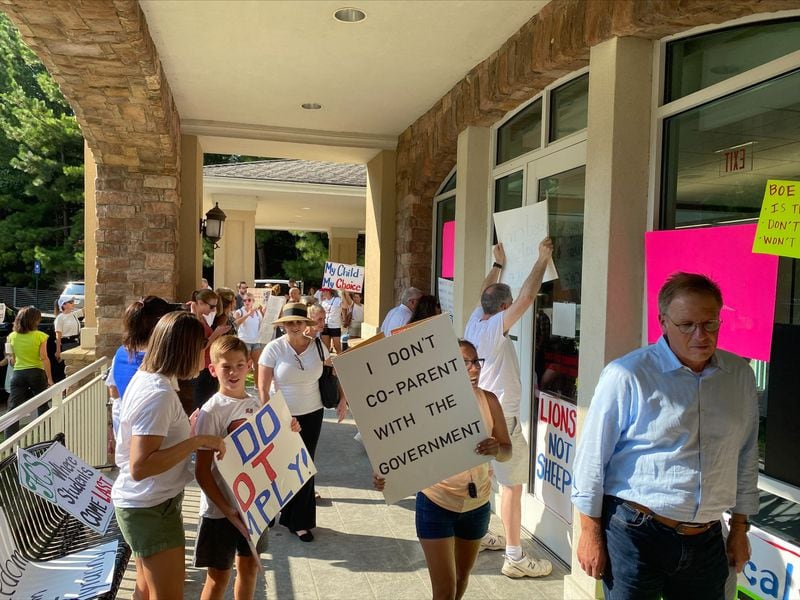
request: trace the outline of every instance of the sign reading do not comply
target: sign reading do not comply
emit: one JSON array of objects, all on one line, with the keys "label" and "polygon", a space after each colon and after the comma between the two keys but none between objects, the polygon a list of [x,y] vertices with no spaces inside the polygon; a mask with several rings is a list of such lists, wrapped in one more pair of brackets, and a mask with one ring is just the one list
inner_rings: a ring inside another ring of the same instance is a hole
[{"label": "sign reading do not comply", "polygon": [[397,334],[366,343],[332,360],[360,432],[374,471],[386,479],[384,494],[386,502],[390,504],[448,477],[488,461],[491,457],[475,454],[475,446],[488,436],[448,315],[441,315],[419,323]]}]

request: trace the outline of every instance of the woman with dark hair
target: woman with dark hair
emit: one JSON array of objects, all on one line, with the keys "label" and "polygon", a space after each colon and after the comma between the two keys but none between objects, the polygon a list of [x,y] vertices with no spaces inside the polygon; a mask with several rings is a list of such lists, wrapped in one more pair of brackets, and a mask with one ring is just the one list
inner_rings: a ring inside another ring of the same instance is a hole
[{"label": "woman with dark hair", "polygon": [[135,598],[182,598],[185,575],[184,556],[185,536],[181,513],[184,486],[193,479],[190,458],[192,453],[200,448],[214,451],[220,459],[226,450],[222,439],[216,436],[202,435],[190,437],[190,424],[174,388],[176,379],[189,379],[194,377],[203,364],[203,352],[206,342],[203,327],[197,318],[189,313],[177,311],[163,316],[155,325],[141,366],[130,381],[123,398],[115,457],[120,470],[111,493],[118,525],[135,558],[136,571]]},{"label": "woman with dark hair", "polygon": [[[210,289],[199,289],[193,295],[193,300],[189,303],[191,311],[202,324],[206,339],[204,366],[198,375],[192,382],[193,409],[199,409],[218,389],[218,382],[209,372],[208,367],[211,361],[209,349],[212,342],[218,337],[228,333],[231,329],[231,325],[225,324],[227,320],[222,305],[222,300],[216,292]],[[231,306],[235,301],[235,295],[231,289],[229,300]]]},{"label": "woman with dark hair", "polygon": [[435,296],[431,295],[422,295],[418,300],[409,322],[412,323],[441,314],[441,308],[439,302]]},{"label": "woman with dark hair", "polygon": [[148,296],[129,305],[123,317],[123,325],[124,331],[122,344],[117,350],[113,358],[106,383],[108,387],[112,401],[112,425],[115,436],[118,429],[121,402],[129,382],[142,363],[147,345],[153,330],[159,319],[171,311],[170,305],[163,299],[156,296]]},{"label": "woman with dark hair", "polygon": [[[14,372],[11,377],[8,402],[9,410],[19,406],[44,391],[53,384],[50,362],[47,355],[47,334],[38,330],[41,319],[41,312],[33,305],[21,309],[16,315],[12,333],[7,337],[7,342],[10,346]],[[19,430],[19,423],[14,423],[5,430],[6,439]],[[39,416],[48,410],[47,403],[38,408]]]},{"label": "woman with dark hair", "polygon": [[[489,499],[492,492],[488,461],[478,466],[447,478],[417,493],[415,518],[417,534],[425,556],[431,582],[434,599],[461,599],[467,588],[470,573],[479,551],[481,540],[487,531],[490,517]],[[484,359],[478,357],[475,346],[466,340],[460,340],[459,345],[466,370],[469,376],[475,397],[484,421],[491,432],[487,438],[477,444],[475,452],[503,462],[511,458],[512,447],[501,406],[495,395],[477,386]],[[385,479],[373,473],[373,487],[381,491],[385,485]]]}]

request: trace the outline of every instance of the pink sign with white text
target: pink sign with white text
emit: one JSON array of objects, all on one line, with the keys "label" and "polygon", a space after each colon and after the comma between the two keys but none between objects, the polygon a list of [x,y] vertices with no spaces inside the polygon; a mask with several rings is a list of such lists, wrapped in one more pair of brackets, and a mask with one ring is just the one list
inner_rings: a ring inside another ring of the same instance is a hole
[{"label": "pink sign with white text", "polygon": [[658,292],[668,276],[677,271],[702,273],[712,278],[722,288],[723,306],[720,317],[723,322],[717,343],[720,348],[747,358],[769,361],[774,319],[778,257],[765,254],[753,254],[752,249],[756,228],[755,224],[718,227],[648,232],[645,237],[647,276],[648,340],[651,344],[661,336],[661,330],[658,321]]},{"label": "pink sign with white text", "polygon": [[453,278],[454,266],[455,225],[455,221],[449,221],[444,223],[442,229],[441,277],[446,278]]}]

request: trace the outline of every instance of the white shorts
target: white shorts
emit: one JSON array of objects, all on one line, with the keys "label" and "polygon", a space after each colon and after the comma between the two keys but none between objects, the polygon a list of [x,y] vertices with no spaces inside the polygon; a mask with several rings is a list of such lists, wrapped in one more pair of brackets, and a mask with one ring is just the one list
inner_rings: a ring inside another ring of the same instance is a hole
[{"label": "white shorts", "polygon": [[520,422],[516,417],[510,417],[506,416],[505,420],[511,440],[512,446],[512,456],[508,461],[504,462],[492,461],[492,466],[496,480],[500,485],[511,486],[527,483],[529,477],[528,468],[528,460],[529,450],[528,445],[522,433]]}]

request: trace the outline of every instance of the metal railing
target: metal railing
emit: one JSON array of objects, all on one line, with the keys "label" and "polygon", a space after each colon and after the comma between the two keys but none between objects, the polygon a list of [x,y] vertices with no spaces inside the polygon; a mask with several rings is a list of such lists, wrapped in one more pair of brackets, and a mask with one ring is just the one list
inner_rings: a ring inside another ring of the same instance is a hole
[{"label": "metal railing", "polygon": [[[11,425],[36,414],[39,407],[51,400],[52,406],[43,414],[35,418],[0,444],[0,460],[14,452],[17,446],[26,447],[33,444],[53,439],[57,433],[64,432],[69,450],[91,465],[101,465],[106,463],[107,442],[107,405],[108,394],[103,376],[109,364],[108,358],[101,358],[17,407],[0,416],[0,433]],[[64,396],[65,392],[75,385],[81,386]]]}]

